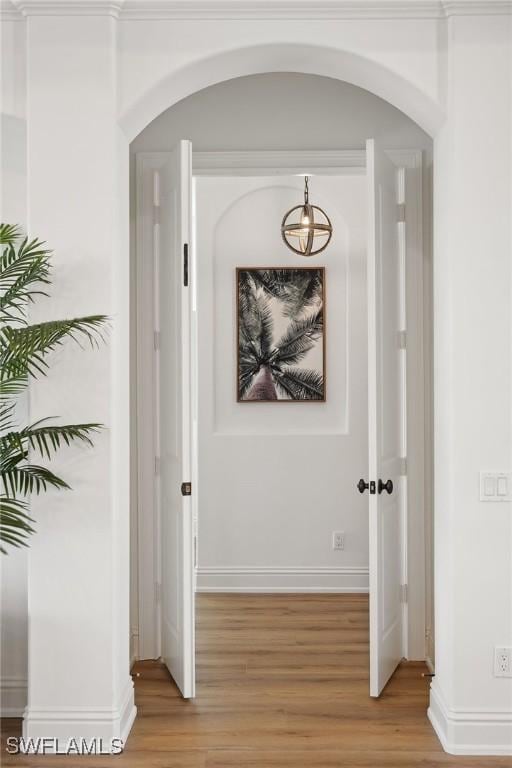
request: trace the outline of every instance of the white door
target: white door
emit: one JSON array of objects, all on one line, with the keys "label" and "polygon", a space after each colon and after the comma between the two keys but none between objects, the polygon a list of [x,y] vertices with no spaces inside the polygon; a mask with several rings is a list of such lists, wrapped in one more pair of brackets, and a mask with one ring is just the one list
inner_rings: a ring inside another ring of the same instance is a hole
[{"label": "white door", "polygon": [[191,229],[191,143],[181,140],[160,170],[158,180],[159,211],[156,286],[158,311],[156,320],[159,332],[159,352],[157,356],[159,469],[159,490],[161,557],[161,655],[184,698],[195,696],[195,631],[193,573],[193,519],[190,493],[191,469],[191,366],[189,265],[188,258]]},{"label": "white door", "polygon": [[368,140],[366,147],[369,204],[368,279],[369,483],[369,573],[370,599],[370,696],[379,696],[402,657],[401,549],[401,457],[403,453],[402,378],[403,364],[399,332],[403,330],[402,271],[398,234],[396,168],[373,140]]}]

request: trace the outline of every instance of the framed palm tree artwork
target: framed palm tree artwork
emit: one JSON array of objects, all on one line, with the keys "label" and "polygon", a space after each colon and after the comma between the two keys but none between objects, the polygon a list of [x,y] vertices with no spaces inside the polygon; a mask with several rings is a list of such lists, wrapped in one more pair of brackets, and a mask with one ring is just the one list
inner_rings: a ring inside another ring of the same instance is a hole
[{"label": "framed palm tree artwork", "polygon": [[326,344],[324,312],[325,300],[325,267],[281,268],[243,268],[236,269],[237,309],[237,402],[326,402],[325,369],[325,348]]}]

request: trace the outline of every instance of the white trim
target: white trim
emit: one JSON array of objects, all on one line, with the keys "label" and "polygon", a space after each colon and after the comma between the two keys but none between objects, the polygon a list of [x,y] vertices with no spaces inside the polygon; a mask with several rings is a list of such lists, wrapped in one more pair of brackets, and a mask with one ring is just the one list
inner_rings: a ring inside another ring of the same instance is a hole
[{"label": "white trim", "polygon": [[302,593],[306,594],[341,593],[368,593],[368,566],[243,566],[205,566],[196,568],[197,585],[196,592],[226,592],[271,594],[272,593]]},{"label": "white trim", "polygon": [[17,0],[12,0],[12,5],[19,18],[34,16],[110,16],[118,19],[124,0]]},{"label": "white trim", "polygon": [[[193,153],[193,175],[198,176],[275,176],[295,174],[302,175],[306,173],[327,175],[364,174],[366,165],[366,150],[271,150],[219,151],[199,151]],[[414,170],[422,167],[422,151],[394,149],[386,152],[396,166]],[[141,152],[136,155],[144,159],[157,161],[166,153],[158,152]]]},{"label": "white trim", "polygon": [[94,739],[102,739],[107,742],[113,739],[120,739],[125,742],[129,734],[137,712],[134,702],[133,678],[129,677],[119,708],[86,706],[61,709],[52,707],[37,708],[25,707],[23,723],[23,739],[33,739],[46,738],[49,732],[57,739],[57,752],[60,745],[64,751],[70,739],[76,738],[76,734],[80,733],[81,743]]},{"label": "white trim", "polygon": [[[167,153],[158,153],[158,161],[149,165],[150,175],[148,179],[148,163],[136,157],[136,254],[147,253],[148,259],[136,258],[136,426],[135,450],[137,454],[137,520],[138,624],[135,628],[138,633],[138,659],[158,658],[160,654],[159,612],[154,609],[156,583],[160,582],[159,572],[160,566],[157,510],[158,500],[155,461],[157,454],[158,439],[156,417],[156,390],[154,336],[155,323],[154,306],[154,274],[156,239],[154,206],[155,194],[153,171],[162,165]],[[141,509],[153,510],[153,514],[141,515]],[[147,338],[149,343],[142,343]]]},{"label": "white trim", "polygon": [[11,717],[21,717],[25,709],[27,702],[27,694],[28,682],[26,677],[9,676],[5,676],[0,679],[0,717],[8,718]]},{"label": "white trim", "polygon": [[367,566],[348,566],[340,567],[318,566],[311,567],[307,566],[282,567],[278,566],[226,566],[222,567],[212,566],[198,566],[196,570],[197,575],[309,575],[358,575],[368,576],[369,571]]},{"label": "white trim", "polygon": [[368,593],[368,566],[357,566],[332,567],[326,566],[229,566],[223,567],[205,566],[196,568],[196,592],[216,593]]},{"label": "white trim", "polygon": [[245,151],[199,151],[193,153],[193,174],[197,176],[254,176],[302,174],[307,172],[312,174],[335,175],[350,173],[361,175],[365,173],[365,150],[320,150],[316,151],[274,150],[247,150]]},{"label": "white trim", "polygon": [[249,594],[274,594],[278,593],[289,594],[368,594],[370,588],[366,587],[318,587],[289,585],[283,586],[270,585],[252,586],[207,586],[198,584],[196,588],[196,593],[211,593],[215,594],[226,593]]},{"label": "white trim", "polygon": [[138,626],[132,626],[130,632],[130,670],[136,661],[140,658],[139,645],[139,630]]},{"label": "white trim", "polygon": [[512,12],[512,4],[511,0],[442,0],[443,10],[442,16],[447,17],[453,16],[510,15]]},{"label": "white trim", "polygon": [[317,0],[313,3],[309,0],[13,0],[1,3],[0,12],[3,20],[18,20],[28,16],[109,16],[129,21],[158,20],[195,20],[200,21],[223,20],[314,20],[333,21],[356,20],[443,19],[453,16],[475,16],[508,15],[512,13],[512,0]]},{"label": "white trim", "polygon": [[[137,348],[137,422],[138,426],[137,447],[139,458],[139,508],[156,508],[152,502],[154,495],[153,452],[154,376],[149,362],[153,354],[153,335],[152,292],[153,270],[151,258],[141,258],[141,254],[151,254],[153,247],[153,228],[148,203],[153,193],[153,173],[160,168],[168,156],[167,152],[142,152],[136,154],[136,171],[137,327],[137,338],[148,340],[151,349]],[[407,325],[410,342],[407,358],[407,377],[410,384],[407,395],[408,412],[423,413],[424,391],[425,384],[420,373],[423,369],[423,328],[421,314],[423,310],[422,173],[422,152],[417,150],[391,150],[387,153],[395,165],[406,169],[405,176],[407,271],[407,294],[415,298],[407,303]],[[210,176],[279,175],[294,173],[364,173],[366,150],[284,151],[250,151],[193,152],[193,174]],[[425,555],[422,532],[424,528],[424,426],[418,425],[418,420],[409,419],[408,442],[408,473],[418,480],[408,484],[409,513],[412,517],[407,545],[412,549],[407,558],[409,601],[408,605],[407,652],[409,659],[425,659]],[[155,658],[159,656],[158,637],[158,621],[154,605],[154,557],[151,542],[157,540],[158,520],[154,517],[141,520],[139,516],[139,638],[140,658]],[[266,592],[273,586],[276,591],[309,591],[310,583],[301,587],[299,582],[307,579],[295,573],[295,584],[291,576],[280,573],[279,577],[267,574]],[[254,581],[255,574],[244,573],[245,586],[223,577],[226,590],[243,591],[262,590]],[[331,584],[339,574],[320,577],[317,573],[320,588],[340,591],[339,583]],[[199,569],[197,591],[220,591],[211,584],[212,578],[220,579],[219,575],[203,575],[210,583],[201,584],[201,573]],[[347,587],[366,588],[366,584],[356,583]],[[420,391],[415,392],[411,382],[415,382]]]},{"label": "white trim", "polygon": [[430,688],[430,706],[428,710],[428,717],[445,751],[455,755],[512,755],[512,711],[508,710],[482,710],[468,709],[452,710],[447,707],[444,697],[435,679]]},{"label": "white trim", "polygon": [[424,295],[423,188],[423,157],[421,151],[408,152],[390,152],[389,155],[396,165],[407,168],[402,177],[402,195],[406,213],[404,232],[405,238],[405,301],[407,345],[405,350],[406,364],[405,369],[407,407],[405,416],[407,453],[406,462],[407,523],[406,527],[406,570],[403,574],[404,583],[408,584],[408,602],[404,613],[407,617],[407,658],[411,660],[424,660],[426,653],[425,641],[426,619],[425,564],[426,551],[425,542],[425,458],[429,449],[427,442],[425,399],[425,373],[427,369],[424,353],[424,323],[429,321],[425,316]]},{"label": "white trim", "polygon": [[12,0],[0,0],[0,22],[17,21],[23,21],[23,16],[17,8],[13,4]]}]

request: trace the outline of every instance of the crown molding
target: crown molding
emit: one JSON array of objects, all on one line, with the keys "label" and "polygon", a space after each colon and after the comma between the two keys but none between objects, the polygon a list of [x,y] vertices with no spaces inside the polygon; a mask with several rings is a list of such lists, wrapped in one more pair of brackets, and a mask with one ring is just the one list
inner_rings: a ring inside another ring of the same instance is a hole
[{"label": "crown molding", "polygon": [[442,16],[446,17],[455,16],[471,16],[512,15],[512,0],[442,0]]},{"label": "crown molding", "polygon": [[110,16],[124,20],[315,20],[332,21],[336,20],[423,19],[441,19],[453,16],[512,15],[512,0],[314,0],[213,0],[0,0],[0,13],[3,20],[19,20],[29,16]]},{"label": "crown molding", "polygon": [[437,19],[455,15],[491,15],[512,13],[512,0],[314,0],[221,0],[125,0],[121,15],[122,19],[223,20],[298,20],[401,19]]},{"label": "crown molding", "polygon": [[0,18],[2,22],[9,21],[15,21],[22,20],[23,16],[15,6],[11,0],[0,0]]},{"label": "crown molding", "polygon": [[122,14],[124,19],[163,19],[186,20],[202,19],[211,20],[326,20],[409,18],[434,18],[440,15],[442,3],[438,0],[316,0],[312,2],[308,0],[126,0]]},{"label": "crown molding", "polygon": [[[110,16],[118,19],[125,0],[13,0],[8,4],[12,7],[11,15],[16,14],[19,19],[31,16]],[[5,18],[4,12],[2,8],[2,17]]]}]

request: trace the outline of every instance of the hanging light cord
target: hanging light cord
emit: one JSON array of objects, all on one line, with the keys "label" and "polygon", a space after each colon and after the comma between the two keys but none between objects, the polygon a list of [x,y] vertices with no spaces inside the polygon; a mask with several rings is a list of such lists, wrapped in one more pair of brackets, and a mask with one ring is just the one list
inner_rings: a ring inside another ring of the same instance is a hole
[{"label": "hanging light cord", "polygon": [[308,206],[309,200],[309,189],[308,185],[309,177],[305,175],[305,180],[304,199],[304,204]]}]

